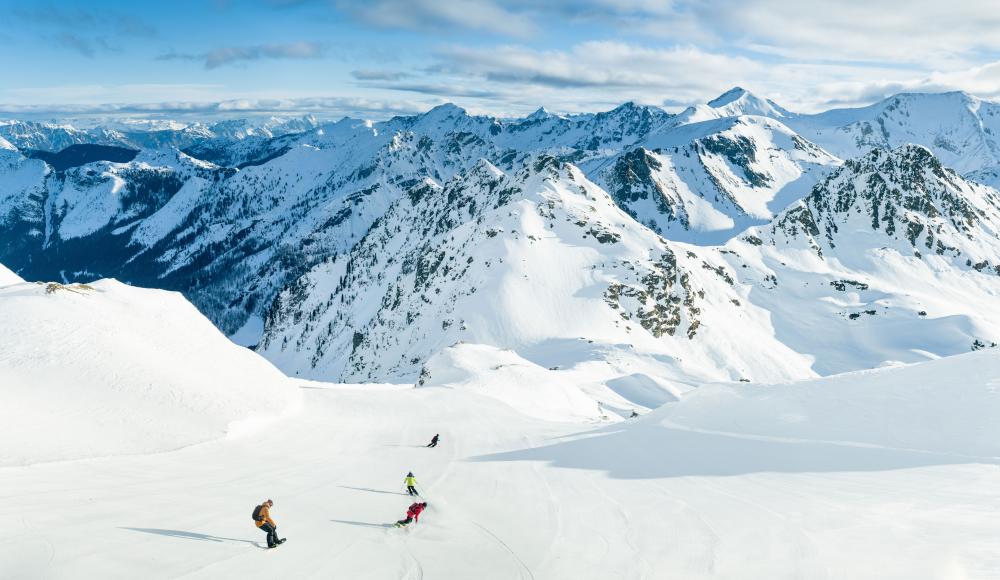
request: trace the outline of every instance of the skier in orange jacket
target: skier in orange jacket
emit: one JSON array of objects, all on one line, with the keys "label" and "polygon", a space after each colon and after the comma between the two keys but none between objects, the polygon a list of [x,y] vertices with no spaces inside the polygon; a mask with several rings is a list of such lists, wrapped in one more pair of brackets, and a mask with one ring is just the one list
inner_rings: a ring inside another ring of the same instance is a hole
[{"label": "skier in orange jacket", "polygon": [[267,533],[267,540],[268,548],[274,548],[287,540],[285,539],[279,539],[276,530],[276,523],[271,517],[269,511],[273,504],[272,499],[267,499],[260,505],[256,507],[253,513],[255,524],[258,528]]}]

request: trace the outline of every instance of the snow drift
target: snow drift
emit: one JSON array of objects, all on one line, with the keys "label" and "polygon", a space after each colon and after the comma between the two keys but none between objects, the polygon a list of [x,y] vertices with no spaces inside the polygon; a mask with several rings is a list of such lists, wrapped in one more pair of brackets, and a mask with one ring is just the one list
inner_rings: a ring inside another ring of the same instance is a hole
[{"label": "snow drift", "polygon": [[103,280],[90,285],[73,285],[22,283],[0,287],[0,380],[7,408],[13,410],[5,419],[4,445],[0,449],[0,465],[14,465],[116,454],[165,451],[223,436],[233,429],[284,412],[299,395],[276,368],[255,354],[233,344],[178,293],[134,288],[112,280]]},{"label": "snow drift", "polygon": [[500,453],[479,458],[483,461],[541,461],[563,468],[603,471],[613,478],[649,480],[698,476],[726,477],[770,473],[817,473],[876,472],[948,465],[993,464],[1000,463],[1000,428],[995,419],[1000,413],[1000,353],[985,351],[914,364],[797,382],[766,385],[712,384],[684,393],[678,402],[666,404],[639,419],[536,448]]},{"label": "snow drift", "polygon": [[445,387],[472,391],[497,399],[528,416],[551,421],[574,421],[600,418],[601,412],[596,402],[576,386],[557,374],[518,356],[515,352],[484,345],[459,344],[441,351],[430,359],[423,369],[418,387]]}]

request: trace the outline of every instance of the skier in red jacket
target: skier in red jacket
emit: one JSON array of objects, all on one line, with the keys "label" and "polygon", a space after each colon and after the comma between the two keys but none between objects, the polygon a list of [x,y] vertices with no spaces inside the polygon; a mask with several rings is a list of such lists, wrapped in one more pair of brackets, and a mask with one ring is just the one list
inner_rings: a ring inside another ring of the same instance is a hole
[{"label": "skier in red jacket", "polygon": [[397,527],[403,527],[413,522],[418,522],[420,513],[427,507],[427,502],[418,502],[410,505],[406,514],[406,519],[397,521],[396,524]]}]

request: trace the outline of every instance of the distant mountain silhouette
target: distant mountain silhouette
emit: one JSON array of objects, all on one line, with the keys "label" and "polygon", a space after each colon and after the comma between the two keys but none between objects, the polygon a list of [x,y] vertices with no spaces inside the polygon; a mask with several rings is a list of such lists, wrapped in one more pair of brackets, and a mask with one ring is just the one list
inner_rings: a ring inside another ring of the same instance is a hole
[{"label": "distant mountain silhouette", "polygon": [[58,152],[54,152],[39,150],[28,150],[24,152],[25,156],[43,160],[55,169],[60,171],[98,161],[106,161],[124,163],[132,161],[138,154],[138,150],[112,146],[89,144],[76,144],[67,147]]}]

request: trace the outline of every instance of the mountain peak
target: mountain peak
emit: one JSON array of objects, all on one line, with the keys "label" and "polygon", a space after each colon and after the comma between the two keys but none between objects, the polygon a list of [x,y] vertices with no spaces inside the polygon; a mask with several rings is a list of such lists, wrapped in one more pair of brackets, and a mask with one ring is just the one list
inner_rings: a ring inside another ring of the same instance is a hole
[{"label": "mountain peak", "polygon": [[847,160],[840,171],[864,171],[873,168],[894,170],[900,168],[922,169],[926,166],[939,172],[944,169],[938,157],[927,147],[919,144],[908,143],[892,148],[876,148],[863,155]]},{"label": "mountain peak", "polygon": [[649,111],[654,109],[647,105],[642,105],[630,100],[611,110],[610,113],[626,113],[636,111]]},{"label": "mountain peak", "polygon": [[[787,234],[808,233],[816,240],[825,239],[827,247],[890,247],[905,255],[933,254],[960,262],[981,263],[996,250],[988,240],[995,239],[996,224],[1000,222],[997,191],[968,181],[942,165],[929,148],[920,145],[906,144],[893,149],[876,148],[862,156],[848,160],[824,180],[816,184],[806,198],[785,210],[771,227]],[[992,263],[988,260],[980,269]]]},{"label": "mountain peak", "polygon": [[539,108],[525,118],[525,120],[529,120],[533,121],[546,119],[553,116],[548,110],[543,107],[539,107]]},{"label": "mountain peak", "polygon": [[721,112],[726,116],[749,115],[757,115],[775,118],[787,118],[791,113],[770,100],[760,97],[741,87],[736,86],[707,103],[708,106]]},{"label": "mountain peak", "polygon": [[423,115],[424,117],[443,118],[447,118],[459,116],[463,116],[467,114],[466,110],[452,103],[448,102],[434,107],[429,110]]},{"label": "mountain peak", "polygon": [[707,103],[709,106],[717,108],[727,105],[747,95],[754,96],[748,91],[740,86],[735,86]]}]

